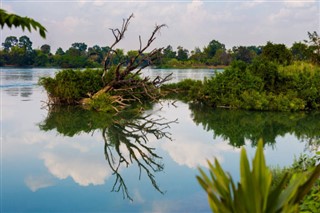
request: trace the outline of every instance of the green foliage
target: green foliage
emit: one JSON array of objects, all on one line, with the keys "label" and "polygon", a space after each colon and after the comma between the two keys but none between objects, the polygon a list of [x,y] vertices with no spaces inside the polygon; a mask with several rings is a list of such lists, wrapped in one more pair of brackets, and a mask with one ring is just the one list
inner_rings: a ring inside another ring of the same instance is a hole
[{"label": "green foliage", "polygon": [[31,29],[38,30],[41,37],[45,38],[46,36],[46,32],[47,30],[38,22],[30,18],[26,17],[22,17],[18,15],[14,14],[10,14],[5,11],[6,10],[0,9],[0,24],[2,29],[5,25],[9,27],[10,29],[12,26],[17,27],[21,27],[23,31],[27,28],[30,33],[31,31]]},{"label": "green foliage", "polygon": [[8,36],[5,40],[3,44],[2,42],[2,46],[3,46],[5,51],[9,51],[10,49],[18,44],[18,38],[15,36]]},{"label": "green foliage", "polygon": [[[116,132],[113,134],[119,133],[119,128],[117,128],[117,125],[124,125],[128,123],[135,123],[136,119],[143,117],[135,108],[130,108],[126,110],[120,112],[115,115],[114,113],[107,113],[104,111],[91,110],[87,110],[80,106],[50,106],[47,116],[42,122],[38,124],[39,128],[43,131],[47,131],[56,130],[60,134],[71,137],[83,133],[88,133],[108,128],[112,128]],[[147,107],[152,108],[152,105]],[[129,130],[127,133],[130,134]]]},{"label": "green foliage", "polygon": [[46,44],[41,46],[40,49],[32,49],[32,41],[26,36],[22,36],[18,39],[17,37],[13,36],[8,36],[2,44],[4,50],[0,50],[0,51],[3,56],[2,63],[3,65],[26,66],[44,67],[42,66],[50,67],[73,68],[101,67],[103,58],[107,51],[107,47],[102,48],[96,45],[87,49],[87,45],[84,43],[73,43],[71,47],[65,52],[59,47],[54,56],[50,52],[50,46]]},{"label": "green foliage", "polygon": [[100,111],[110,113],[116,113],[116,111],[114,107],[113,106],[113,100],[110,94],[104,93],[96,97],[89,100],[86,107],[91,110]]},{"label": "green foliage", "polygon": [[220,49],[225,50],[225,45],[216,40],[212,40],[208,45],[208,46],[204,48],[204,53],[208,56],[206,57],[211,58],[215,56],[216,52]]},{"label": "green foliage", "polygon": [[268,42],[267,45],[264,46],[262,50],[262,56],[268,60],[276,62],[280,64],[287,65],[291,64],[292,60],[292,54],[288,48],[283,44],[274,44],[270,42]]},{"label": "green foliage", "polygon": [[76,70],[69,69],[58,72],[54,78],[48,77],[40,78],[39,84],[45,88],[49,95],[49,97],[57,103],[66,104],[70,104],[75,103],[82,98],[92,95],[96,92],[103,87],[103,82],[102,84],[101,76],[103,72],[101,69],[96,69]]},{"label": "green foliage", "polygon": [[205,130],[209,132],[213,132],[213,138],[222,138],[227,141],[233,146],[238,147],[245,145],[245,142],[249,140],[253,147],[256,145],[259,138],[264,138],[265,144],[274,145],[277,137],[289,134],[293,135],[302,141],[307,138],[309,139],[305,141],[307,149],[316,150],[320,148],[320,115],[319,111],[311,112],[266,112],[242,110],[211,109],[212,107],[197,103],[190,103],[189,108],[192,112],[192,120],[198,125],[202,125]]},{"label": "green foliage", "polygon": [[[293,164],[289,167],[279,168],[279,167],[271,169],[273,177],[272,187],[275,187],[286,174],[294,175],[295,173],[299,173],[307,171],[316,166],[319,164],[320,160],[320,152],[317,152],[316,155],[312,156],[311,157],[305,154],[301,154],[298,159],[295,159]],[[309,193],[304,197],[299,206],[300,212],[317,212],[320,208],[320,179],[317,179],[315,183]]]},{"label": "green foliage", "polygon": [[198,181],[202,187],[207,193],[210,206],[213,212],[261,213],[264,212],[268,213],[277,212],[298,212],[300,200],[309,192],[313,185],[320,175],[320,165],[306,172],[294,174],[290,179],[286,174],[274,188],[271,187],[273,176],[272,178],[272,173],[266,165],[263,149],[263,143],[260,139],[255,156],[252,161],[251,168],[247,157],[246,150],[242,147],[240,161],[240,181],[236,185],[230,175],[224,171],[217,160],[214,161],[214,165],[208,161],[210,175],[209,176],[200,168],[200,176],[197,176]]},{"label": "green foliage", "polygon": [[236,60],[240,60],[248,63],[252,62],[252,61],[257,55],[261,53],[260,51],[262,51],[257,47],[252,46],[250,47],[240,46],[238,47],[233,47],[233,58]]},{"label": "green foliage", "polygon": [[[45,88],[49,96],[49,103],[58,105],[69,104],[85,104],[87,109],[108,112],[117,112],[127,107],[135,105],[138,109],[143,105],[145,101],[155,101],[148,95],[149,93],[156,97],[161,96],[159,89],[155,87],[152,83],[145,82],[145,87],[137,87],[136,84],[142,81],[138,75],[132,76],[134,74],[128,74],[124,80],[129,80],[124,84],[116,85],[117,92],[113,90],[106,93],[96,94],[99,91],[107,84],[115,79],[115,67],[111,67],[107,73],[104,83],[102,80],[103,69],[93,69],[79,70],[67,69],[59,72],[53,77],[48,77],[40,78],[39,84]],[[135,102],[139,102],[140,106],[136,106]],[[148,90],[148,94],[144,93],[146,88]],[[134,98],[131,97],[132,93],[134,93]],[[130,89],[126,89],[127,86]]]},{"label": "green foliage", "polygon": [[[295,42],[289,50],[284,44],[274,44],[270,42],[263,46],[240,46],[227,50],[223,44],[216,40],[213,40],[206,46],[202,50],[198,47],[191,51],[179,46],[175,52],[170,44],[157,55],[160,57],[153,61],[153,65],[159,68],[197,68],[220,67],[228,66],[233,62],[239,60],[249,63],[260,57],[273,62],[284,65],[288,65],[294,61],[303,61],[312,62],[319,65],[320,57],[320,39],[316,32],[308,33],[309,40],[304,43],[299,42]],[[44,63],[48,66],[67,68],[102,67],[102,63],[106,55],[111,47],[101,47],[97,45],[89,47],[83,42],[75,42],[64,52],[60,47],[48,62],[42,55],[34,55],[30,64],[30,59],[19,61],[29,62],[28,64],[19,64],[21,63],[12,64],[12,60],[5,60],[10,56],[6,54],[0,63],[5,65],[26,66],[24,65],[43,66]],[[116,53],[112,54],[107,61],[108,64],[116,65],[120,62],[125,65],[129,63],[131,58],[137,54],[137,50],[129,50],[125,56],[124,49],[115,49]],[[13,36],[9,36],[3,44],[5,53],[11,52],[10,47],[17,45],[17,39]],[[48,55],[48,46],[46,50],[41,47],[41,51]],[[150,62],[145,60],[141,65],[145,65]],[[137,62],[142,59],[142,55],[135,60]]]},{"label": "green foliage", "polygon": [[300,206],[300,212],[311,213],[319,211],[320,207],[320,183],[319,178],[312,188],[310,192],[310,193],[307,194],[303,200]]},{"label": "green foliage", "polygon": [[180,61],[186,61],[188,59],[188,55],[189,51],[188,50],[183,48],[184,47],[178,46],[177,59]]},{"label": "green foliage", "polygon": [[317,32],[316,31],[312,32],[313,33],[308,32],[309,41],[306,42],[309,44],[309,48],[308,48],[311,54],[310,53],[310,58],[312,62],[319,65],[320,63],[320,38]]},{"label": "green foliage", "polygon": [[[183,97],[182,99],[186,100],[187,101],[196,100],[202,96],[203,92],[201,92],[201,88],[203,88],[203,84],[202,81],[198,80],[185,79],[176,83],[172,83],[163,85],[161,88],[163,91],[173,91],[171,90],[179,91],[181,97]],[[168,98],[170,94],[171,95],[173,94],[170,92],[168,96]]]},{"label": "green foliage", "polygon": [[55,129],[59,133],[71,137],[75,135],[83,133],[83,132],[88,133],[93,131],[97,129],[102,129],[107,127],[112,124],[112,119],[113,115],[109,113],[101,112],[86,110],[79,106],[55,106],[50,108],[49,112],[45,120],[38,124],[40,129],[44,131],[49,131]]},{"label": "green foliage", "polygon": [[293,57],[294,60],[298,61],[302,61],[306,60],[310,57],[312,53],[308,47],[307,44],[299,42],[295,42],[290,49],[292,53]]},{"label": "green foliage", "polygon": [[[257,58],[250,64],[240,61],[233,61],[230,67],[226,68],[224,72],[216,73],[214,77],[204,80],[203,83],[190,80],[180,83],[172,84],[165,87],[172,87],[179,91],[183,91],[183,95],[189,94],[184,100],[198,101],[207,105],[216,107],[233,108],[252,110],[287,111],[315,110],[320,109],[320,67],[304,62],[296,62],[288,66],[283,66],[266,60],[262,58]],[[185,84],[191,85],[186,88]]]}]

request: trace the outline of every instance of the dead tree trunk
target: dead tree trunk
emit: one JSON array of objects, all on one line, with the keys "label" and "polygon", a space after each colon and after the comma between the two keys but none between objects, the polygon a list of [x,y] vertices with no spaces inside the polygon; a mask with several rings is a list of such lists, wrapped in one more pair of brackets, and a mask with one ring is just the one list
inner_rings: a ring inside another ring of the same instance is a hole
[{"label": "dead tree trunk", "polygon": [[156,101],[161,97],[159,90],[160,85],[169,80],[170,80],[172,74],[170,74],[164,78],[158,76],[152,80],[148,77],[141,78],[142,70],[145,68],[153,64],[155,60],[159,59],[163,48],[156,48],[147,53],[146,51],[154,41],[156,38],[156,34],[159,33],[162,28],[166,26],[166,24],[156,25],[145,46],[142,42],[140,35],[139,40],[140,47],[136,54],[127,61],[122,61],[115,65],[113,63],[113,59],[117,54],[115,47],[124,37],[126,31],[127,31],[130,21],[134,17],[132,13],[127,19],[123,19],[123,21],[121,29],[116,28],[114,29],[110,29],[114,37],[115,41],[111,46],[103,61],[104,67],[104,71],[102,76],[102,80],[105,86],[91,97],[94,99],[105,93],[110,93],[116,104],[123,107],[133,102]]}]

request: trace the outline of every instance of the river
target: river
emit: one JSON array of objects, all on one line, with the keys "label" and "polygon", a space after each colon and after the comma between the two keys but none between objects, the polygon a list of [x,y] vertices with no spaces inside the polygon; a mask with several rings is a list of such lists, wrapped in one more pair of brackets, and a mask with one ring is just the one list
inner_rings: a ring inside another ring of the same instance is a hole
[{"label": "river", "polygon": [[[133,116],[114,118],[102,113],[89,112],[75,107],[50,109],[45,104],[47,97],[43,88],[37,85],[39,77],[55,75],[56,69],[13,69],[1,68],[1,207],[1,212],[210,212],[206,195],[197,182],[196,177],[199,173],[198,167],[207,168],[206,160],[217,158],[221,163],[223,168],[229,172],[235,180],[239,180],[239,155],[241,147],[246,147],[250,157],[254,156],[256,141],[262,136],[265,140],[265,151],[267,164],[273,167],[291,165],[294,159],[302,153],[311,153],[319,148],[320,128],[320,116],[319,112],[309,113],[249,112],[245,111],[216,110],[179,101],[163,101],[153,106],[140,117]],[[173,71],[174,82],[185,78],[201,79],[215,75],[213,70],[165,70],[147,69],[145,75],[165,75]],[[141,130],[141,126],[149,126],[149,131]],[[136,158],[129,158],[129,152],[135,153]]]}]

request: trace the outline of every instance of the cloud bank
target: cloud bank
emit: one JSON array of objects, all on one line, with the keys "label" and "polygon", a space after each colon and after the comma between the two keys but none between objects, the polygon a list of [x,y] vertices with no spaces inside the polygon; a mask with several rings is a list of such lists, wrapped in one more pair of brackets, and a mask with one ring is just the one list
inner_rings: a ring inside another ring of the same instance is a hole
[{"label": "cloud bank", "polygon": [[96,45],[105,46],[112,44],[113,38],[109,28],[120,27],[123,19],[134,13],[135,17],[130,24],[126,38],[118,47],[126,50],[137,49],[139,44],[138,36],[142,36],[143,41],[147,40],[155,25],[165,23],[169,27],[163,30],[153,45],[160,46],[172,45],[175,49],[179,45],[192,51],[196,46],[202,48],[214,39],[226,44],[228,48],[241,45],[263,45],[268,41],[279,43],[284,43],[289,46],[296,41],[301,41],[307,38],[307,32],[319,30],[319,15],[320,7],[318,1],[203,1],[197,0],[187,1],[109,1],[104,1],[13,1],[3,1],[2,6],[9,11],[36,19],[48,29],[48,35],[46,40],[41,39],[36,33],[29,34],[16,30],[3,29],[2,39],[10,35],[21,35],[26,34],[31,37],[35,49],[48,42],[54,52],[59,46],[65,50],[75,42],[84,42],[90,46]]}]

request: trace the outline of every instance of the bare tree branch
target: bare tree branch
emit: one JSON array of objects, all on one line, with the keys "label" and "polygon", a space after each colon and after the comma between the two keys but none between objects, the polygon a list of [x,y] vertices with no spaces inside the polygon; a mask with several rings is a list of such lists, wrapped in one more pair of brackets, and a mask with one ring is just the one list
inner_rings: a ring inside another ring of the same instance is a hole
[{"label": "bare tree branch", "polygon": [[156,77],[152,82],[149,77],[141,78],[142,70],[147,67],[154,64],[155,61],[158,60],[163,48],[156,48],[148,53],[145,52],[151,45],[155,41],[157,33],[159,33],[162,28],[167,26],[164,24],[156,25],[145,45],[142,42],[141,36],[139,36],[139,49],[136,54],[126,61],[123,60],[114,65],[113,58],[119,54],[114,49],[116,44],[118,44],[124,37],[126,31],[127,31],[130,21],[133,17],[133,13],[127,19],[123,19],[123,21],[121,29],[116,28],[114,29],[110,29],[113,35],[115,40],[111,46],[104,60],[104,71],[102,77],[105,87],[92,96],[93,99],[104,93],[108,92],[113,94],[114,91],[121,92],[116,96],[124,96],[113,103],[116,104],[120,104],[119,108],[114,106],[117,112],[124,108],[125,105],[130,105],[130,102],[136,101],[141,103],[147,100],[152,101],[156,101],[160,99],[161,95],[160,91],[158,89],[160,85],[170,80],[171,74],[164,78]]},{"label": "bare tree branch", "polygon": [[118,28],[114,29],[110,28],[115,39],[114,43],[110,46],[110,49],[107,54],[103,61],[104,61],[104,69],[103,78],[105,75],[109,68],[108,63],[108,59],[109,59],[112,52],[114,52],[113,47],[118,43],[124,38],[124,33],[126,32],[131,19],[135,17],[134,16],[132,13],[126,20],[124,18],[123,21],[121,31]]}]

